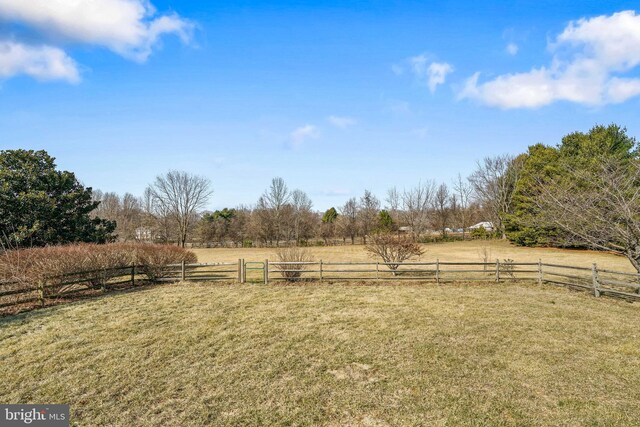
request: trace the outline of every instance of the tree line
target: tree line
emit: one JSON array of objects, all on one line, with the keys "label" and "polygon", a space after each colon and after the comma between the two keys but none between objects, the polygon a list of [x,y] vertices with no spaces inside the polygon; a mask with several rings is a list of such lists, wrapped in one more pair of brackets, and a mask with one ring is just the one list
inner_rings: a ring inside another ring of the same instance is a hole
[{"label": "tree line", "polygon": [[488,217],[482,204],[476,200],[471,184],[460,177],[451,186],[428,181],[419,183],[413,188],[401,190],[391,188],[383,202],[369,190],[365,190],[361,196],[349,198],[344,204],[321,212],[314,210],[312,200],[303,190],[290,188],[282,178],[275,177],[253,205],[243,205],[209,212],[193,210],[181,213],[174,209],[164,209],[163,196],[157,196],[154,184],[149,187],[142,198],[137,199],[128,193],[121,197],[114,193],[94,192],[94,198],[100,203],[95,212],[96,217],[112,219],[117,225],[115,232],[121,240],[148,240],[183,243],[187,241],[208,246],[266,246],[350,243],[366,243],[370,236],[381,231],[409,234],[416,242],[431,232],[436,232],[443,236],[455,229],[464,233],[472,223]]},{"label": "tree line", "polygon": [[8,150],[0,152],[0,230],[4,247],[37,246],[75,241],[141,240],[226,246],[302,244],[322,242],[326,244],[364,242],[382,232],[407,234],[416,242],[436,232],[444,236],[452,230],[467,232],[469,226],[480,221],[491,221],[496,237],[508,239],[519,245],[597,248],[625,255],[640,272],[640,159],[637,141],[623,127],[614,124],[607,126],[596,126],[587,132],[575,132],[567,135],[555,146],[534,144],[523,154],[487,157],[477,162],[475,169],[466,179],[459,175],[452,183],[419,182],[412,188],[390,188],[382,201],[369,190],[323,212],[316,211],[309,196],[300,189],[290,189],[283,179],[275,177],[254,204],[229,207],[212,212],[202,211],[213,193],[209,179],[184,172],[171,171],[157,177],[140,197],[102,192],[83,187],[71,172],[57,170],[53,159],[44,151]]}]

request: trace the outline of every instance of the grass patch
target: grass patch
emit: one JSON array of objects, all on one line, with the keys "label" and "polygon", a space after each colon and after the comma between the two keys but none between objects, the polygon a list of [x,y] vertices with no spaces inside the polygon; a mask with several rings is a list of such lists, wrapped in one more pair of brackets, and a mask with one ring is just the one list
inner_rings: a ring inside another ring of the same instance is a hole
[{"label": "grass patch", "polygon": [[186,284],[161,286],[27,313],[0,320],[0,401],[7,403],[71,403],[72,422],[77,425],[143,426],[170,425],[473,425],[630,425],[640,420],[640,362],[639,305],[551,287],[518,284],[388,285],[299,285],[275,286]]},{"label": "grass patch", "polygon": [[[486,248],[490,255],[489,263],[497,260],[512,259],[516,262],[537,262],[541,258],[543,262],[550,263],[579,266],[591,268],[592,263],[596,263],[602,268],[625,272],[636,272],[630,263],[625,257],[601,251],[563,249],[555,248],[540,248],[520,247],[503,240],[476,240],[452,242],[421,244],[424,254],[418,259],[423,262],[434,262],[437,258],[441,261],[462,262],[482,262],[484,258],[479,254]],[[240,258],[250,261],[276,260],[277,248],[195,248],[190,250],[196,254],[199,262],[236,262]],[[314,259],[333,262],[344,261],[381,261],[366,252],[364,245],[346,245],[339,246],[305,248]]]}]

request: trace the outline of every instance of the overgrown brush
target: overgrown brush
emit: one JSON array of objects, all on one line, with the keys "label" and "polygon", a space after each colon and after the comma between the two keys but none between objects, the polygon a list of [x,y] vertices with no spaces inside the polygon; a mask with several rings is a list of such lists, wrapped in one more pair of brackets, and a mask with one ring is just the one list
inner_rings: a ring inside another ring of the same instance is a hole
[{"label": "overgrown brush", "polygon": [[188,264],[197,262],[197,258],[194,253],[177,246],[161,245],[136,245],[136,263],[140,268],[140,273],[145,274],[149,280],[154,281],[168,277],[175,269],[168,266],[184,262]]},{"label": "overgrown brush", "polygon": [[309,268],[307,263],[315,261],[314,260],[310,253],[305,249],[298,247],[285,247],[277,250],[276,255],[278,262],[282,262],[287,264],[275,264],[276,268],[285,280],[290,281],[299,280],[305,270]]},{"label": "overgrown brush", "polygon": [[133,265],[138,266],[138,272],[145,275],[151,281],[166,277],[169,265],[183,262],[192,263],[197,262],[197,257],[191,252],[175,246],[152,244],[115,243],[102,245],[94,244],[77,244],[13,250],[6,251],[0,254],[0,282],[6,282],[0,287],[4,290],[31,287],[37,284],[47,282],[46,294],[52,295],[62,292],[67,286],[65,282],[77,281],[93,288],[101,287],[112,278],[123,274],[123,269]]}]

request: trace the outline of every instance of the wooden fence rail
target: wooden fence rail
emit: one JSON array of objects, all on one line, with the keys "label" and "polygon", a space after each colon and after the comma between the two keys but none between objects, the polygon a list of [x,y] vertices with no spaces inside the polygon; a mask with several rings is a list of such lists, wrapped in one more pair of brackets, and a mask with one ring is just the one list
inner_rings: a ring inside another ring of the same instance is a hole
[{"label": "wooden fence rail", "polygon": [[149,267],[132,265],[98,270],[82,271],[49,277],[38,283],[26,283],[15,281],[0,282],[0,309],[32,304],[44,306],[48,300],[62,298],[89,291],[105,292],[119,285],[128,284],[134,287],[138,282],[219,281],[243,283],[265,283],[287,281],[317,281],[321,282],[346,281],[433,281],[439,284],[464,281],[530,281],[588,290],[596,296],[603,294],[631,299],[640,299],[640,274],[601,269],[595,264],[589,267],[533,262],[520,263],[509,260],[490,262],[463,262],[445,261],[389,263],[382,262],[314,261],[309,262],[251,261],[240,259],[236,262],[177,264],[156,267],[150,274]]}]

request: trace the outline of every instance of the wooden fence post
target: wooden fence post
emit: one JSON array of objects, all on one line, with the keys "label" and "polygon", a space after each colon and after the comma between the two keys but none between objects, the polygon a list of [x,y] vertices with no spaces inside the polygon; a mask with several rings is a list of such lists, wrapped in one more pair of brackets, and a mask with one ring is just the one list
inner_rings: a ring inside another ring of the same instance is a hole
[{"label": "wooden fence post", "polygon": [[265,285],[268,284],[269,280],[269,263],[268,259],[265,259],[264,266],[264,283]]},{"label": "wooden fence post", "polygon": [[595,297],[599,297],[600,296],[598,275],[597,266],[597,264],[593,262],[592,267],[592,278],[594,295]]},{"label": "wooden fence post", "polygon": [[186,278],[186,267],[184,259],[181,263],[181,281],[183,281],[184,282]]},{"label": "wooden fence post", "polygon": [[541,259],[539,259],[538,264],[538,283],[541,285],[543,282],[543,275],[542,264]]},{"label": "wooden fence post", "polygon": [[376,262],[376,280],[380,281],[379,270],[379,262]]},{"label": "wooden fence post", "polygon": [[245,259],[242,259],[242,278],[241,282],[242,284],[246,283],[246,266]]},{"label": "wooden fence post", "polygon": [[242,283],[242,259],[238,259],[237,276],[237,281],[238,283]]},{"label": "wooden fence post", "polygon": [[46,280],[42,280],[38,282],[37,287],[38,293],[38,297],[40,304],[41,308],[45,306],[45,298],[44,289],[46,285]]},{"label": "wooden fence post", "polygon": [[500,280],[500,263],[499,259],[496,259],[496,266],[495,270],[496,278],[496,282],[499,282]]},{"label": "wooden fence post", "polygon": [[102,292],[106,292],[106,280],[107,282],[106,275],[107,277],[106,269],[105,269],[100,272],[100,276],[101,290]]},{"label": "wooden fence post", "polygon": [[323,262],[321,258],[319,262],[319,267],[320,283],[324,282],[323,281]]},{"label": "wooden fence post", "polygon": [[436,283],[440,284],[440,272],[439,263],[439,259],[437,259],[436,262]]}]

